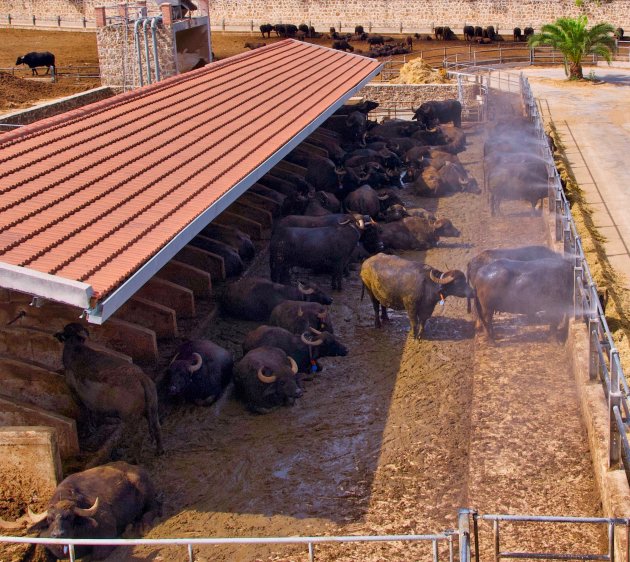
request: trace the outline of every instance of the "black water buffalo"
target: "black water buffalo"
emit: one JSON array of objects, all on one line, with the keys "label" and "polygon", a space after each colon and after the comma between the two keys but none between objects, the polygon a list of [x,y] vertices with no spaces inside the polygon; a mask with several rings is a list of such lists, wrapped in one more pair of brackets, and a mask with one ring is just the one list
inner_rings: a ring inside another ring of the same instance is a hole
[{"label": "black water buffalo", "polygon": [[192,239],[189,243],[192,246],[199,248],[217,255],[223,258],[225,273],[226,277],[231,277],[240,275],[244,269],[244,265],[239,253],[228,244],[200,235]]},{"label": "black water buffalo", "polygon": [[571,308],[573,287],[573,265],[571,261],[554,258],[525,261],[519,261],[507,259],[498,259],[478,269],[475,278],[475,303],[478,316],[489,338],[493,341],[495,336],[492,320],[495,312],[503,312],[527,315],[531,317],[537,313],[543,312],[552,332],[556,332]]},{"label": "black water buffalo", "polygon": [[523,31],[524,40],[528,40],[530,36],[534,35],[534,31],[533,27],[525,27]]},{"label": "black water buffalo", "polygon": [[262,42],[248,42],[244,43],[244,48],[246,48],[252,50],[264,47],[266,46],[266,43]]},{"label": "black water buffalo", "polygon": [[275,307],[285,300],[309,302],[315,302],[328,305],[332,303],[332,299],[313,282],[298,282],[296,287],[273,282],[263,278],[255,277],[246,277],[228,285],[221,301],[222,311],[229,316],[241,319],[266,321]]},{"label": "black water buffalo", "polygon": [[[289,280],[291,268],[295,266],[331,273],[332,288],[341,290],[341,279],[355,247],[364,234],[362,223],[358,224],[353,220],[341,221],[337,226],[331,226],[312,228],[286,227],[276,230],[272,235],[270,246],[270,262],[271,278],[275,283]],[[366,250],[371,251],[365,240]],[[367,233],[367,229],[374,230],[364,224]],[[378,246],[378,241],[374,240],[374,245]]]},{"label": "black water buffalo", "polygon": [[513,38],[514,42],[518,42],[522,40],[523,37],[522,32],[520,27],[515,27],[513,30]]},{"label": "black water buffalo", "polygon": [[539,202],[542,210],[543,201],[548,195],[548,188],[546,175],[542,178],[526,165],[514,165],[509,168],[502,168],[491,170],[486,180],[489,193],[491,213],[493,217],[500,212],[501,202],[507,200],[521,200],[529,202],[534,211]]},{"label": "black water buffalo", "polygon": [[37,67],[46,67],[45,75],[49,73],[51,67],[55,70],[55,56],[49,52],[30,52],[25,55],[17,58],[15,65],[27,64],[32,71],[32,75],[38,75]]},{"label": "black water buffalo", "polygon": [[[469,261],[466,273],[469,284],[474,288],[476,285],[476,279],[477,271],[482,267],[498,259],[508,259],[518,261],[528,261],[542,259],[562,259],[562,255],[555,252],[545,246],[526,246],[524,247],[492,249],[486,250],[478,254]],[[471,298],[468,301],[468,312],[471,312]]]},{"label": "black water buffalo", "polygon": [[370,46],[380,45],[384,45],[385,41],[382,35],[373,35],[368,37],[367,41]]},{"label": "black water buffalo", "polygon": [[311,327],[308,331],[298,335],[280,327],[263,325],[248,333],[242,344],[243,352],[246,353],[258,347],[278,347],[297,362],[299,372],[309,373],[323,370],[318,361],[319,357],[333,356],[346,356],[348,352],[346,347],[330,332],[317,330]]},{"label": "black water buffalo", "polygon": [[416,216],[409,216],[395,222],[379,223],[378,227],[380,238],[386,248],[394,250],[424,250],[436,246],[440,237],[459,237],[461,232],[452,225],[450,219],[431,220]]},{"label": "black water buffalo", "polygon": [[442,40],[445,38],[444,35],[444,29],[446,29],[442,26],[438,26],[434,28],[434,35],[436,40]]},{"label": "black water buffalo", "polygon": [[[30,511],[16,523],[0,522],[0,527],[16,528],[25,523],[35,524],[46,521],[46,528],[42,533],[43,537],[58,539],[102,539],[119,537],[129,525],[139,523],[145,532],[155,517],[160,515],[160,507],[153,484],[147,471],[141,467],[118,461],[75,473],[64,479],[56,488],[45,512],[36,514]],[[75,551],[77,559],[91,554],[93,559],[105,559],[116,546],[76,546]],[[63,545],[46,545],[56,558],[63,559],[68,558],[68,547]]]},{"label": "black water buffalo", "polygon": [[278,348],[262,346],[249,351],[234,367],[234,381],[236,393],[246,404],[251,411],[261,414],[266,414],[283,405],[290,406],[303,394],[296,377],[298,371],[298,367],[294,360],[282,350]]},{"label": "black water buffalo", "polygon": [[360,274],[364,287],[371,299],[375,313],[375,328],[381,328],[381,319],[387,320],[387,308],[406,311],[410,322],[412,335],[416,338],[422,338],[426,321],[430,318],[436,305],[448,296],[469,297],[474,293],[466,281],[464,273],[458,270],[451,270],[443,273],[428,266],[396,256],[378,254],[367,259],[362,265]]},{"label": "black water buffalo", "polygon": [[335,40],[332,44],[332,49],[344,51],[349,51],[353,53],[354,49],[347,40]]},{"label": "black water buffalo", "polygon": [[262,24],[259,29],[260,29],[263,39],[266,35],[269,39],[271,33],[274,29],[274,26],[271,24]]},{"label": "black water buffalo", "polygon": [[285,300],[277,305],[273,310],[269,318],[269,324],[283,328],[295,334],[299,334],[303,333],[311,328],[321,331],[327,331],[334,334],[332,322],[329,311],[327,307],[318,303]]},{"label": "black water buffalo", "polygon": [[619,27],[615,29],[614,33],[614,37],[619,41],[624,40],[624,29],[620,27]]},{"label": "black water buffalo", "polygon": [[141,368],[124,360],[86,346],[85,342],[89,335],[87,329],[79,323],[70,323],[65,326],[62,332],[55,333],[55,337],[64,344],[62,358],[65,378],[68,384],[88,410],[98,414],[119,418],[129,426],[142,416],[146,417],[151,435],[155,441],[157,454],[163,453],[160,424],[158,416],[158,400],[155,384],[144,372]]},{"label": "black water buffalo", "polygon": [[311,216],[321,216],[340,212],[341,204],[334,194],[324,191],[318,191],[316,192],[312,192],[307,195],[308,202],[306,207],[304,210],[304,215]]},{"label": "black water buffalo", "polygon": [[275,230],[285,227],[295,227],[310,228],[328,226],[335,226],[347,220],[357,220],[352,214],[334,213],[320,216],[290,215],[284,217],[278,221],[274,222],[274,230]]},{"label": "black water buffalo", "polygon": [[355,111],[346,115],[334,115],[330,117],[322,124],[322,128],[330,130],[339,134],[345,143],[355,143],[364,141],[364,137],[368,129],[367,115],[360,111]]},{"label": "black water buffalo", "polygon": [[468,41],[472,41],[474,37],[474,26],[466,25],[468,26],[464,26],[463,31],[464,38]]},{"label": "black water buffalo", "polygon": [[374,219],[378,218],[381,212],[381,198],[385,199],[389,198],[385,195],[381,196],[369,185],[363,185],[348,194],[344,200],[344,206],[347,211],[353,213],[357,213],[363,215],[368,215]]},{"label": "black water buffalo", "polygon": [[255,249],[250,236],[238,229],[238,228],[211,223],[202,230],[201,234],[213,238],[222,242],[228,244],[236,249],[241,259],[246,260],[252,259],[255,254]]},{"label": "black water buffalo", "polygon": [[423,124],[427,128],[432,128],[439,124],[452,122],[457,127],[461,127],[461,117],[462,107],[460,101],[453,99],[446,99],[448,100],[438,101],[436,100],[423,103],[418,109],[414,110],[414,114],[413,119]]},{"label": "black water buffalo", "polygon": [[167,387],[170,397],[181,397],[185,400],[200,405],[210,405],[218,399],[229,382],[232,376],[233,358],[230,352],[209,340],[194,340],[183,343],[179,348],[175,357],[168,368],[168,376]]},{"label": "black water buffalo", "polygon": [[493,42],[496,38],[496,32],[494,28],[494,26],[490,25],[491,26],[487,26],[484,30],[484,36],[485,36]]},{"label": "black water buffalo", "polygon": [[379,107],[379,103],[375,101],[369,100],[364,100],[363,102],[356,104],[345,104],[340,107],[335,111],[335,115],[348,115],[354,111],[358,111],[367,115],[371,111]]}]

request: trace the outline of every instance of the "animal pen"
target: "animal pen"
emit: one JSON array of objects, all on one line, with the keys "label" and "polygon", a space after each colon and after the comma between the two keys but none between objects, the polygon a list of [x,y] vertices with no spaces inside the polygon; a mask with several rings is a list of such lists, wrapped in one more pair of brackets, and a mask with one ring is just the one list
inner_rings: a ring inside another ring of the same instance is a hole
[{"label": "animal pen", "polygon": [[[482,514],[466,509],[453,516],[457,521],[456,529],[426,535],[414,533],[402,534],[343,535],[284,537],[219,538],[215,537],[98,540],[78,539],[35,539],[28,537],[0,537],[0,541],[48,544],[52,543],[68,545],[70,559],[74,560],[74,545],[83,544],[142,545],[167,546],[185,550],[189,561],[195,560],[194,546],[233,544],[298,544],[308,552],[308,560],[325,559],[318,556],[319,546],[330,543],[418,542],[426,545],[426,559],[441,560],[480,561],[479,548],[478,525],[480,521],[490,521],[493,526],[493,541],[491,546],[496,560],[503,558],[565,559],[576,558],[587,560],[616,560],[615,540],[627,548],[627,533],[630,526],[630,520],[618,518],[583,518]],[[463,68],[459,65],[447,68],[457,79],[460,95],[466,84],[473,84],[479,93],[465,104],[464,113],[473,122],[483,122],[492,116],[493,92],[520,93],[521,105],[526,117],[533,123],[541,155],[546,161],[548,170],[549,218],[552,223],[555,242],[563,246],[564,253],[574,259],[574,316],[576,321],[586,323],[589,336],[589,374],[592,380],[600,380],[609,404],[609,462],[611,468],[624,469],[630,475],[630,449],[626,435],[626,424],[630,415],[629,390],[597,293],[561,183],[545,133],[543,122],[526,79],[516,74],[482,67],[467,66]],[[501,525],[506,521],[547,525],[604,525],[608,534],[604,552],[572,552],[573,556],[550,552],[507,551],[501,548],[503,533]]]}]

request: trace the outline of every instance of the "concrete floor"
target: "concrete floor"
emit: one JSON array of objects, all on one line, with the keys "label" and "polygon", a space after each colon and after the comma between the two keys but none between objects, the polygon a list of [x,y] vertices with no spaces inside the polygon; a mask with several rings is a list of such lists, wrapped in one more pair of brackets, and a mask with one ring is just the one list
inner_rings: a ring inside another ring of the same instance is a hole
[{"label": "concrete floor", "polygon": [[[565,146],[571,168],[594,214],[595,225],[606,240],[606,251],[611,264],[625,279],[625,286],[630,287],[630,68],[601,66],[593,69],[600,84],[567,82],[562,68],[549,68],[529,67],[520,70],[528,77],[535,97],[539,100],[545,120],[553,120]],[[592,70],[588,67],[584,69],[586,75]]]}]

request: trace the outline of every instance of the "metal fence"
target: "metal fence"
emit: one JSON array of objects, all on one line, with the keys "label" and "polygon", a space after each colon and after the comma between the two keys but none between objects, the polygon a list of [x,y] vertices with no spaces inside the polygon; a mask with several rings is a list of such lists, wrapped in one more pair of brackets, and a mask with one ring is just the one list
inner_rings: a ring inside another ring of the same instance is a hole
[{"label": "metal fence", "polygon": [[[620,528],[625,540],[625,560],[630,561],[629,541],[630,537],[630,520],[622,518],[577,517],[557,516],[508,515],[486,514],[479,514],[476,510],[462,509],[459,513],[459,522],[460,562],[469,562],[474,558],[475,562],[480,562],[479,521],[487,521],[492,523],[493,547],[495,562],[504,559],[575,560],[599,560],[615,562],[615,543],[616,529]],[[607,533],[605,552],[544,552],[506,551],[501,549],[501,522],[506,523],[516,523],[520,526],[525,526],[530,523],[539,524],[544,523],[548,526],[569,525],[590,525],[605,526]]]},{"label": "metal fence", "polygon": [[[48,76],[53,81],[58,78],[67,78],[74,79],[78,81],[83,80],[89,80],[100,79],[100,67],[97,65],[89,65],[75,66],[72,65],[68,66],[56,66],[54,72],[47,75],[44,74],[43,66],[39,68],[40,73],[40,77]],[[7,67],[0,68],[0,72],[23,78],[30,78],[32,74],[31,70],[27,67]]]},{"label": "metal fence", "polygon": [[452,531],[447,531],[443,533],[422,535],[343,536],[297,537],[206,538],[174,538],[152,539],[75,539],[69,538],[57,539],[45,538],[0,536],[0,542],[30,544],[56,545],[67,546],[70,562],[76,561],[75,546],[131,546],[142,545],[155,546],[186,547],[189,562],[195,562],[193,546],[212,545],[275,545],[300,544],[308,548],[308,556],[309,562],[314,562],[316,558],[315,545],[329,543],[359,543],[382,542],[430,542],[432,562],[439,562],[439,543],[445,543],[448,550],[448,562],[454,562],[454,538],[458,535]]}]

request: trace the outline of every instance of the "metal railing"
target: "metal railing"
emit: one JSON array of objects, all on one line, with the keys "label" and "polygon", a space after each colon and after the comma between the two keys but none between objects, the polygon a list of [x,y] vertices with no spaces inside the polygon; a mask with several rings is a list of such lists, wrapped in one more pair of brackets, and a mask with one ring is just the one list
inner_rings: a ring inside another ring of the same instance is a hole
[{"label": "metal railing", "polygon": [[[630,534],[630,520],[625,518],[576,517],[554,516],[478,514],[475,510],[464,509],[459,512],[460,540],[460,550],[464,552],[460,556],[460,562],[469,562],[473,557],[476,562],[480,561],[479,521],[488,521],[492,523],[493,529],[493,546],[495,562],[504,559],[576,560],[601,560],[615,562],[615,528],[621,528],[625,536],[625,543],[626,547],[625,560],[630,560],[629,542]],[[547,552],[505,551],[501,550],[501,522],[518,523],[546,523],[552,525],[591,525],[606,526],[607,531],[606,552],[600,553],[569,553]],[[472,536],[470,532],[470,521],[472,517]]]},{"label": "metal railing", "polygon": [[454,562],[454,543],[453,538],[458,535],[453,531],[446,531],[438,534],[416,535],[348,536],[276,537],[224,538],[173,538],[151,539],[77,539],[67,538],[59,539],[32,537],[20,537],[0,536],[0,542],[28,544],[58,545],[67,547],[70,561],[76,561],[75,546],[137,546],[135,545],[186,547],[189,562],[195,562],[193,547],[205,545],[250,545],[254,544],[265,545],[300,544],[307,546],[308,550],[309,562],[315,562],[315,545],[327,543],[358,543],[381,542],[431,542],[432,562],[439,562],[439,543],[446,542],[448,549],[448,562]]},{"label": "metal railing", "polygon": [[[623,468],[630,483],[630,445],[627,438],[627,424],[630,417],[629,386],[621,365],[619,356],[600,301],[596,285],[584,254],[582,242],[570,210],[570,206],[563,189],[557,167],[548,165],[549,175],[549,211],[555,213],[555,233],[556,241],[562,241],[565,253],[574,260],[574,318],[584,320],[588,326],[589,340],[589,375],[591,380],[600,380],[609,405],[609,468]],[[534,123],[536,132],[541,141],[540,145],[543,155],[550,163],[555,162],[546,138],[543,122],[528,81],[522,74],[520,78],[523,104],[528,116]]]},{"label": "metal railing", "polygon": [[[88,65],[78,66],[71,65],[67,66],[55,66],[54,78],[73,78],[77,80],[88,79],[96,79],[100,78],[100,67],[97,65]],[[29,67],[7,67],[0,68],[0,72],[24,78],[32,78],[32,73]],[[53,74],[44,75],[45,71],[43,67],[38,67],[40,77],[49,76],[52,81]]]}]

